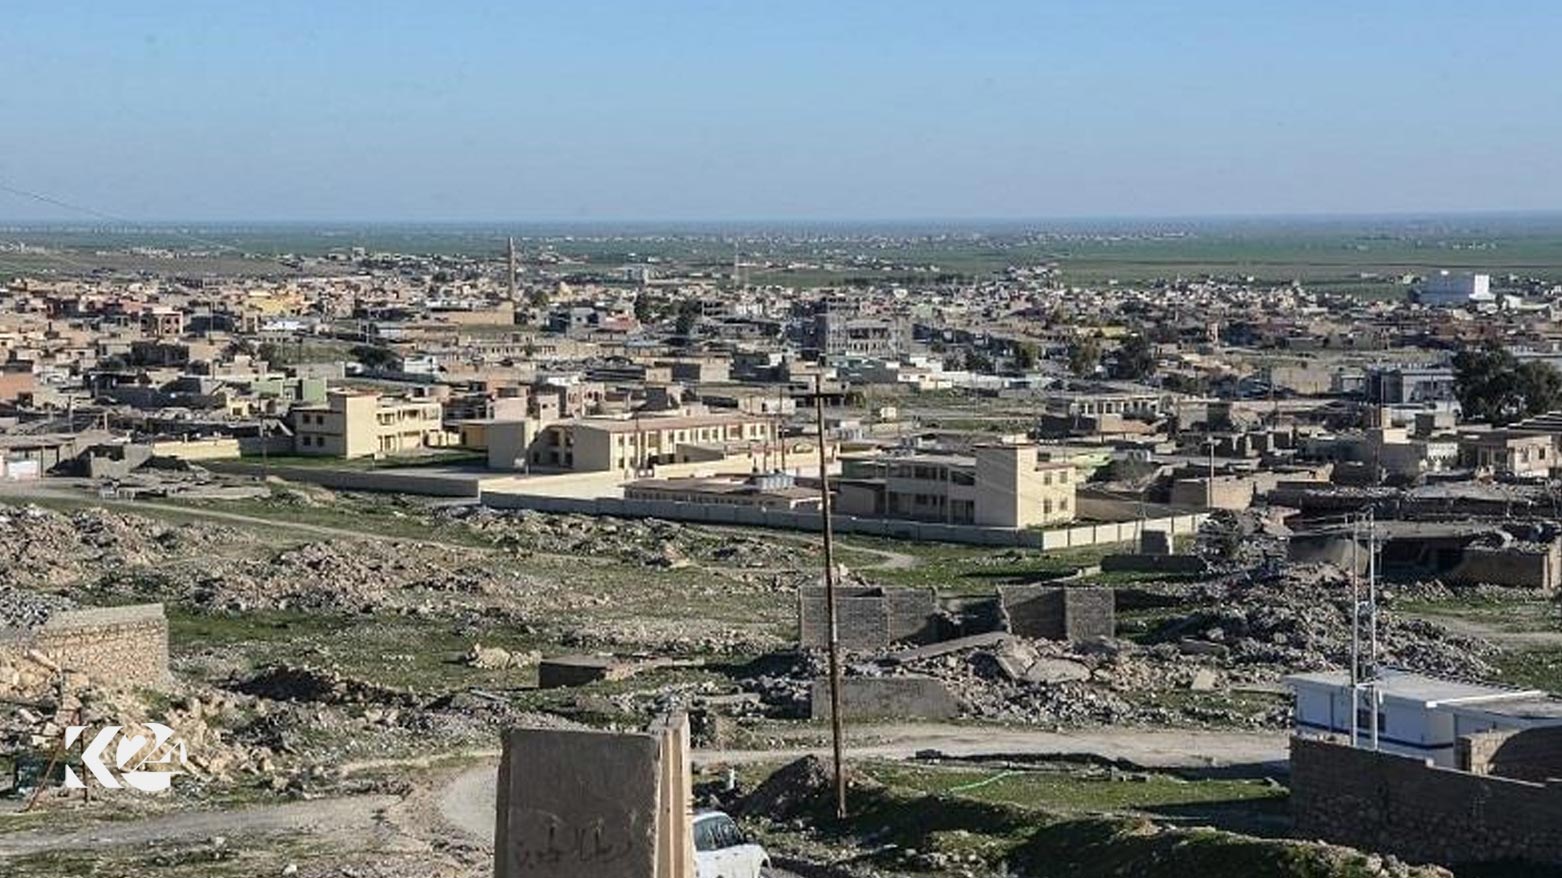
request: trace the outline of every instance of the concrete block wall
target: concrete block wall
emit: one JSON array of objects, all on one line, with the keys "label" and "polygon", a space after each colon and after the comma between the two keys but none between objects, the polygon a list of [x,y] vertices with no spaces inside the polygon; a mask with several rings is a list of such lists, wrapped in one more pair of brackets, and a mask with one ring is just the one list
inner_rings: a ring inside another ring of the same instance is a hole
[{"label": "concrete block wall", "polygon": [[1485,584],[1532,588],[1550,592],[1557,588],[1558,571],[1562,564],[1562,551],[1554,541],[1546,548],[1534,551],[1511,548],[1498,548],[1474,545],[1465,547],[1460,563],[1441,577],[1451,583]]},{"label": "concrete block wall", "polygon": [[1450,864],[1518,860],[1542,863],[1562,863],[1562,786],[1480,775],[1432,766],[1420,760],[1311,739],[1293,738],[1291,744],[1290,802],[1296,835],[1396,855],[1411,861]]},{"label": "concrete block wall", "polygon": [[[849,650],[876,650],[900,641],[924,642],[934,637],[938,606],[936,594],[933,589],[875,588],[839,588],[837,595],[838,631],[842,647]],[[804,648],[822,649],[828,646],[828,615],[824,586],[809,586],[799,589],[799,641]]]},{"label": "concrete block wall", "polygon": [[1112,636],[1115,632],[1115,595],[1112,589],[1100,588],[1023,585],[998,587],[998,595],[1007,629],[1018,636],[1059,640],[1076,640],[1099,636]]},{"label": "concrete block wall", "polygon": [[[837,629],[841,648],[854,651],[869,651],[883,648],[890,643],[888,615],[885,598],[868,589],[841,589],[837,595]],[[829,637],[829,620],[825,589],[821,587],[799,588],[799,642],[804,649],[828,649]]]},{"label": "concrete block wall", "polygon": [[9,629],[0,640],[0,651],[20,656],[31,650],[41,653],[64,669],[86,674],[95,684],[106,687],[162,687],[169,683],[168,631],[167,621],[161,603],[60,612],[54,615],[40,628],[25,630]]},{"label": "concrete block wall", "polygon": [[[842,680],[841,697],[844,717],[852,720],[873,719],[948,719],[959,715],[960,705],[942,681],[929,677],[900,676],[896,677],[849,677]],[[812,718],[821,719],[830,717],[829,681],[821,678],[812,684],[810,696],[810,710]]]}]

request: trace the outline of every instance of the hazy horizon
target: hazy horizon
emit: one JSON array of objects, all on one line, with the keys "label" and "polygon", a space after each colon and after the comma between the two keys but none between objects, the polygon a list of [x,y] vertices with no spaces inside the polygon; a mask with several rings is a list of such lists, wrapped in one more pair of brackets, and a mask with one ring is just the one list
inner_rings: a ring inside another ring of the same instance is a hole
[{"label": "hazy horizon", "polygon": [[0,165],[0,222],[75,221],[96,213],[127,223],[482,224],[876,224],[1196,221],[1265,218],[1439,217],[1562,211],[1562,61],[1551,42],[1562,29],[1562,5],[1524,1],[1487,9],[1445,0],[1287,6],[1219,0],[1178,4],[996,1],[967,8],[914,0],[854,4],[630,3],[363,3],[223,5],[154,0],[106,12],[99,3],[19,0],[0,34],[0,67],[16,85],[0,98],[11,125]]}]

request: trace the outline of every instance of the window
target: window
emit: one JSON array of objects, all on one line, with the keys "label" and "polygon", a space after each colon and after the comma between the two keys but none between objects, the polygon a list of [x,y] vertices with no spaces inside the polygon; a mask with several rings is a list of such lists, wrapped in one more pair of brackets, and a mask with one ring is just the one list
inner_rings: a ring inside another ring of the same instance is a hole
[{"label": "window", "polygon": [[[1357,726],[1358,730],[1370,733],[1371,729],[1372,715],[1368,708],[1360,707],[1357,711]],[[1386,712],[1380,710],[1377,714],[1378,722],[1377,728],[1380,735],[1387,732]]]},{"label": "window", "polygon": [[694,834],[695,851],[706,852],[717,850],[718,846],[715,829],[715,820],[708,820],[695,823]]}]

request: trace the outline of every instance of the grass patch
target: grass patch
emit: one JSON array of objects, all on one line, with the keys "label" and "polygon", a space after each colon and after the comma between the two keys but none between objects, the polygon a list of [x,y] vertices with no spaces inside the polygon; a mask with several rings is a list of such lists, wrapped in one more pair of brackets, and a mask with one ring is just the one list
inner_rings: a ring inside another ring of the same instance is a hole
[{"label": "grass patch", "polygon": [[1504,651],[1495,660],[1501,681],[1514,686],[1538,689],[1554,694],[1562,693],[1562,647],[1536,647],[1518,650]]}]

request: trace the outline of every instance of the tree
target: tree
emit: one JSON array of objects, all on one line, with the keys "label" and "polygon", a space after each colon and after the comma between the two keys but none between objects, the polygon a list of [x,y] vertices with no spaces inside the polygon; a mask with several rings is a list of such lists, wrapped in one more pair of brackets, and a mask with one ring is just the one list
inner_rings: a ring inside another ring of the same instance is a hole
[{"label": "tree", "polygon": [[1516,380],[1519,392],[1523,399],[1523,416],[1533,417],[1562,407],[1562,374],[1549,364],[1538,360],[1531,360],[1518,365]]},{"label": "tree", "polygon": [[1069,344],[1067,352],[1068,365],[1071,372],[1078,377],[1083,377],[1093,374],[1098,367],[1101,357],[1101,345],[1098,337],[1093,335],[1076,339]]},{"label": "tree", "polygon": [[690,338],[697,324],[701,311],[699,303],[693,300],[686,300],[679,307],[675,325],[675,335],[685,339]]},{"label": "tree", "polygon": [[1522,418],[1534,416],[1562,407],[1562,375],[1549,365],[1539,361],[1519,362],[1513,354],[1497,343],[1489,343],[1477,348],[1465,348],[1454,357],[1455,391],[1465,418],[1503,425]]},{"label": "tree", "polygon": [[1016,344],[1015,349],[1014,362],[1015,368],[1021,371],[1029,371],[1035,368],[1038,360],[1038,349],[1034,342],[1023,341]]},{"label": "tree", "polygon": [[1148,337],[1142,334],[1134,334],[1125,339],[1119,347],[1115,356],[1113,373],[1116,378],[1128,380],[1139,380],[1154,374],[1157,365],[1155,353]]},{"label": "tree", "polygon": [[643,324],[651,323],[655,317],[653,305],[650,296],[642,292],[634,299],[634,315],[637,321]]},{"label": "tree", "polygon": [[968,371],[979,373],[990,373],[994,371],[994,365],[990,356],[983,352],[972,348],[965,353],[965,366]]},{"label": "tree", "polygon": [[351,356],[365,367],[372,370],[388,368],[395,364],[398,359],[397,354],[389,348],[373,345],[361,344],[353,346],[350,350]]}]

